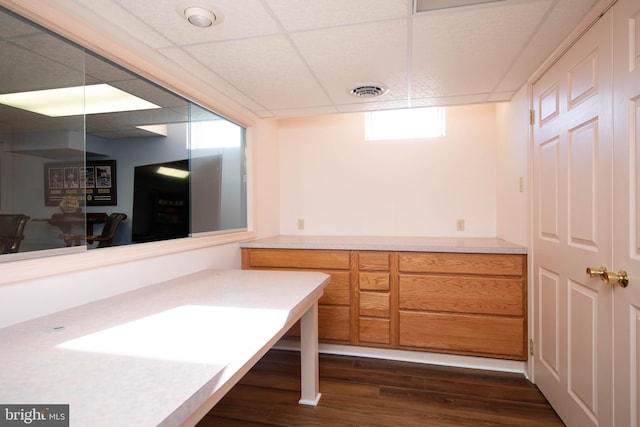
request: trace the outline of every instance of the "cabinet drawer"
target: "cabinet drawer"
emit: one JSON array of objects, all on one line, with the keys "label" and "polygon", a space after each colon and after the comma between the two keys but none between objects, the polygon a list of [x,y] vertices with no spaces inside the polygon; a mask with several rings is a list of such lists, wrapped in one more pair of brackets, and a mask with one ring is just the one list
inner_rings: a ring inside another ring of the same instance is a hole
[{"label": "cabinet drawer", "polygon": [[259,268],[278,267],[282,268],[343,269],[348,270],[350,267],[350,258],[349,251],[329,250],[311,250],[289,249],[248,249],[246,255],[246,261],[249,268]]},{"label": "cabinet drawer", "polygon": [[350,320],[350,311],[349,307],[339,306],[318,306],[318,335],[320,340],[328,340],[349,342],[351,333]]},{"label": "cabinet drawer", "polygon": [[390,344],[390,321],[386,319],[377,319],[361,318],[359,321],[359,341],[362,343],[385,344]]},{"label": "cabinet drawer", "polygon": [[[349,307],[335,306],[318,306],[318,336],[320,341],[336,341],[349,342],[350,338],[350,312]],[[290,329],[286,334],[287,337],[300,339],[300,323],[298,320]]]},{"label": "cabinet drawer", "polygon": [[331,280],[329,284],[325,287],[323,296],[319,300],[319,304],[342,305],[350,305],[350,278],[348,272],[334,272],[326,273],[330,274]]},{"label": "cabinet drawer", "polygon": [[358,278],[359,290],[382,291],[389,291],[389,273],[377,272],[359,272]]},{"label": "cabinet drawer", "polygon": [[399,324],[399,344],[404,347],[414,347],[432,350],[503,357],[520,360],[525,360],[524,329],[524,320],[520,318],[460,315],[436,313],[425,313],[400,311]]},{"label": "cabinet drawer", "polygon": [[388,293],[360,292],[359,297],[359,315],[362,316],[379,317],[388,318],[390,313],[389,304],[390,299]]},{"label": "cabinet drawer", "polygon": [[510,316],[522,316],[524,312],[524,286],[521,280],[517,279],[462,276],[401,275],[399,279],[399,309],[431,311],[505,315]]},{"label": "cabinet drawer", "polygon": [[358,259],[359,270],[378,271],[389,271],[390,265],[390,252],[370,251],[360,251]]},{"label": "cabinet drawer", "polygon": [[523,276],[524,259],[524,255],[498,254],[440,253],[426,253],[404,252],[399,254],[399,269],[401,272],[418,273],[450,273],[471,274],[502,275]]}]

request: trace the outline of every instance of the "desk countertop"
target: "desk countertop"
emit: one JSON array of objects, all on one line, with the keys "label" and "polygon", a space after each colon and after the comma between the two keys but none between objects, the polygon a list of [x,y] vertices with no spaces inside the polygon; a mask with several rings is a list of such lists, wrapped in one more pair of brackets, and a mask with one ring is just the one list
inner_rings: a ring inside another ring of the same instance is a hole
[{"label": "desk countertop", "polygon": [[487,253],[520,254],[527,254],[527,248],[501,239],[490,237],[409,237],[381,236],[319,236],[297,235],[280,235],[271,237],[244,242],[239,245],[243,248],[301,249],[366,250],[399,251],[444,252]]},{"label": "desk countertop", "polygon": [[303,273],[223,270],[207,270],[29,321],[0,330],[0,379],[0,401],[4,404],[69,404],[71,426],[101,426],[130,425],[134,426],[179,425],[217,392],[224,394],[286,331],[320,296],[329,280],[327,275],[320,273]]}]

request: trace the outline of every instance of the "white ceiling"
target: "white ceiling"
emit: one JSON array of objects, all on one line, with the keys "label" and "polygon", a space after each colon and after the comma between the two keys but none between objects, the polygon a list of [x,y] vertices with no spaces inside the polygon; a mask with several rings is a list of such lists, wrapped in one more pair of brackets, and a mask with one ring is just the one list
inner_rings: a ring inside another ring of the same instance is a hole
[{"label": "white ceiling", "polygon": [[[589,11],[597,0],[507,0],[493,3],[413,14],[413,0],[194,0],[190,1],[160,0],[64,0],[76,2],[78,8],[87,8],[91,19],[112,25],[111,31],[124,33],[179,64],[191,75],[206,82],[260,117],[284,117],[419,106],[466,104],[509,100]],[[224,21],[205,30],[191,26],[181,14],[187,6],[203,6],[222,12]],[[377,98],[361,99],[350,95],[350,89],[363,84],[377,84],[388,88],[388,93]]]}]

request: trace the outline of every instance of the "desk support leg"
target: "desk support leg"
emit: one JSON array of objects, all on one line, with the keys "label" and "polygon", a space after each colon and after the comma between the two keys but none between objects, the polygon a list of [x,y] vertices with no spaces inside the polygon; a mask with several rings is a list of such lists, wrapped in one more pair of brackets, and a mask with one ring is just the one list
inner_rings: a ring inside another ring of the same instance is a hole
[{"label": "desk support leg", "polygon": [[300,322],[301,330],[300,344],[301,352],[301,398],[298,404],[317,406],[321,395],[319,392],[319,366],[318,343],[318,307],[316,302],[302,317]]}]

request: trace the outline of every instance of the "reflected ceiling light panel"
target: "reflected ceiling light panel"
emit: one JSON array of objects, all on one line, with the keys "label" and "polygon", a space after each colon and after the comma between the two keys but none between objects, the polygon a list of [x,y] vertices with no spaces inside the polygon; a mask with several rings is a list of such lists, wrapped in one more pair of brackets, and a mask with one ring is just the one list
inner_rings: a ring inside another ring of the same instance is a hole
[{"label": "reflected ceiling light panel", "polygon": [[187,178],[189,175],[189,171],[161,166],[155,171],[159,174],[171,177],[183,179]]},{"label": "reflected ceiling light panel", "polygon": [[155,109],[162,108],[157,105],[116,88],[107,84],[92,85],[25,92],[0,95],[0,103],[17,108],[52,117],[60,117],[87,114],[94,114]]},{"label": "reflected ceiling light panel", "polygon": [[168,128],[166,124],[161,124],[163,125],[144,125],[136,126],[136,128],[159,135],[163,136],[167,136],[168,134]]},{"label": "reflected ceiling light panel", "polygon": [[219,19],[216,13],[212,12],[211,10],[200,7],[189,7],[184,10],[184,15],[189,23],[199,28],[209,28],[215,24],[219,23]]}]

